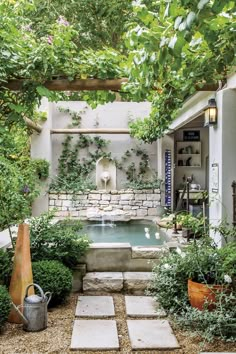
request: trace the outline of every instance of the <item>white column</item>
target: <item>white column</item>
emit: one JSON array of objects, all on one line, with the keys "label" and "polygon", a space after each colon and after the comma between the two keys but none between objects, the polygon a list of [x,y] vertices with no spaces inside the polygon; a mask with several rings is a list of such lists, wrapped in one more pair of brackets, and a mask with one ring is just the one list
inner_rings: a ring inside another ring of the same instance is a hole
[{"label": "white column", "polygon": [[[232,181],[236,179],[236,91],[232,89],[226,89],[218,92],[216,96],[218,111],[218,121],[217,126],[210,126],[209,131],[209,195],[211,200],[209,214],[211,225],[217,225],[222,220],[226,218],[232,224],[232,189],[231,187]],[[213,173],[212,164],[218,164],[219,172],[219,189],[217,193],[212,192]],[[220,235],[213,234],[211,235],[220,246],[222,242]]]}]

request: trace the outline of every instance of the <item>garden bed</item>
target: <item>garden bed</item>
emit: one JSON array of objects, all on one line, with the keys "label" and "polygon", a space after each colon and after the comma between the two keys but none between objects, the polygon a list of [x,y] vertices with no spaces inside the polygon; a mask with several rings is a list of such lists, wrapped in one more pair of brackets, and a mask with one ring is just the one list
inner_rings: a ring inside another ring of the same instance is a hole
[{"label": "garden bed", "polygon": [[[48,327],[45,331],[32,333],[23,331],[20,325],[7,323],[3,332],[0,336],[0,340],[1,344],[0,349],[0,354],[33,353],[50,353],[57,354],[71,353],[70,349],[70,344],[76,304],[78,294],[72,294],[66,305],[58,307],[49,311],[48,322]],[[175,328],[174,332],[180,344],[181,349],[175,351],[176,354],[199,354],[200,351],[219,352],[233,352],[235,349],[235,343],[225,343],[216,339],[213,343],[206,343],[204,347],[201,347],[201,338],[194,336],[188,332],[180,331]],[[116,318],[119,334],[120,348],[120,352],[126,354],[132,353],[128,338],[124,302],[124,296],[119,294],[112,294],[116,310]],[[91,354],[91,351],[78,351],[82,354]],[[155,351],[156,354],[161,353],[170,353],[170,351]],[[116,354],[118,351],[107,351],[106,354]],[[142,351],[143,354],[153,354],[153,351]],[[101,354],[101,352],[94,351],[93,354]]]}]

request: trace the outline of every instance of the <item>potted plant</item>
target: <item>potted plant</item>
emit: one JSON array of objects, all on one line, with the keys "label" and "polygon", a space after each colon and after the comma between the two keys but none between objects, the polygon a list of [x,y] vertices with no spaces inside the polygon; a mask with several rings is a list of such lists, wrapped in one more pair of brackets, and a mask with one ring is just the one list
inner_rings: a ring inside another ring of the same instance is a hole
[{"label": "potted plant", "polygon": [[206,219],[201,216],[196,217],[186,211],[183,211],[176,215],[176,219],[177,225],[181,225],[182,233],[182,237],[187,238],[197,238],[205,234],[206,232]]},{"label": "potted plant", "polygon": [[236,261],[236,249],[235,242],[231,242],[221,249],[217,248],[216,245],[212,244],[212,239],[208,237],[200,242],[193,241],[195,242],[190,246],[185,254],[186,269],[188,276],[188,295],[191,306],[200,309],[198,310],[203,310],[205,306],[210,310],[214,310],[217,298],[222,293],[230,293],[233,289],[233,281],[236,274],[235,262],[233,266],[233,260]]}]

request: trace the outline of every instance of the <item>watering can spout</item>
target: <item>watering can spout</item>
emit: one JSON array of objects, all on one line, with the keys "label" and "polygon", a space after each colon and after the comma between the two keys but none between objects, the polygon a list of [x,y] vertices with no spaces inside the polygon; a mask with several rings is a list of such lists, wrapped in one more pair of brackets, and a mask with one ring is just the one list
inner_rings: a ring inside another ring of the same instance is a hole
[{"label": "watering can spout", "polygon": [[21,318],[25,325],[28,325],[29,323],[28,319],[24,316],[17,306],[12,302],[11,303],[12,307],[14,308]]}]

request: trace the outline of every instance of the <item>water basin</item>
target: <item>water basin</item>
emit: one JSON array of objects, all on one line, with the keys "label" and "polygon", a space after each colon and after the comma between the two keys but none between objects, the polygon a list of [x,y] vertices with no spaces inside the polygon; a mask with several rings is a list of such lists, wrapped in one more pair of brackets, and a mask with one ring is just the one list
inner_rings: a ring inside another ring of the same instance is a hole
[{"label": "water basin", "polygon": [[162,245],[166,239],[160,233],[160,239],[156,239],[156,235],[155,235],[158,231],[157,226],[152,222],[146,221],[138,221],[135,220],[127,222],[113,222],[109,221],[97,222],[85,222],[82,232],[88,235],[91,240],[95,243],[130,243],[131,246],[153,246]]}]

